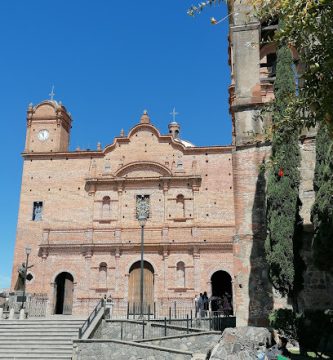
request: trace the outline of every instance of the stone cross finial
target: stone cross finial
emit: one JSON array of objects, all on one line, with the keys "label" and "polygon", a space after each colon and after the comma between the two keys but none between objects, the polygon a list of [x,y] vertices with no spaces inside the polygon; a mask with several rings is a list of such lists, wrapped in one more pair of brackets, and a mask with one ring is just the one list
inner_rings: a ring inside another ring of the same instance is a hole
[{"label": "stone cross finial", "polygon": [[174,107],[172,112],[169,114],[172,115],[174,123],[175,121],[176,123],[176,116],[180,114],[177,112],[176,111],[175,107]]},{"label": "stone cross finial", "polygon": [[55,94],[54,91],[54,85],[52,85],[52,89],[50,94],[49,92],[50,100],[52,100],[53,102]]}]

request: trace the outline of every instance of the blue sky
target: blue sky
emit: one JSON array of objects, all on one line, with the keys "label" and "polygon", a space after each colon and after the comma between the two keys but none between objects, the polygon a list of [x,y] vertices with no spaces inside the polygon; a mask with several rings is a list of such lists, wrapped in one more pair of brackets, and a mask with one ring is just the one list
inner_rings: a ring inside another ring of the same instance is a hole
[{"label": "blue sky", "polygon": [[227,20],[216,26],[210,25],[209,18],[213,16],[218,19],[226,16],[226,6],[211,8],[193,19],[186,15],[186,10],[193,2],[186,0],[173,0],[163,1],[143,0],[139,1],[89,0],[72,1],[64,0],[1,0],[0,5],[0,30],[1,38],[0,75],[0,95],[2,132],[0,144],[2,156],[1,184],[0,251],[0,289],[9,287],[14,249],[22,166],[21,153],[24,147],[26,127],[26,110],[29,103],[35,104],[47,99],[53,83],[55,87],[55,100],[61,100],[72,114],[74,120],[71,136],[71,150],[77,147],[95,149],[98,141],[105,147],[124,127],[125,133],[137,123],[143,110],[147,109],[153,123],[165,134],[171,118],[169,114],[175,106],[179,114],[177,120],[181,126],[181,137],[199,145],[223,145],[231,143],[231,122],[228,110],[228,88],[230,81],[227,51]]}]

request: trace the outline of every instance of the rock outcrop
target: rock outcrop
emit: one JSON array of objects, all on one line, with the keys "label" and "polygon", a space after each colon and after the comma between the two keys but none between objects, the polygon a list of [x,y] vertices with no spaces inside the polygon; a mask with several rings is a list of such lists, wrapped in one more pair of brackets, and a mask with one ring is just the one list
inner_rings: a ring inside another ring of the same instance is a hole
[{"label": "rock outcrop", "polygon": [[265,353],[266,347],[271,345],[271,333],[267,328],[259,327],[239,327],[237,328],[228,328],[224,330],[222,337],[219,342],[214,348],[211,353],[210,360],[251,360],[256,359],[260,353]]}]

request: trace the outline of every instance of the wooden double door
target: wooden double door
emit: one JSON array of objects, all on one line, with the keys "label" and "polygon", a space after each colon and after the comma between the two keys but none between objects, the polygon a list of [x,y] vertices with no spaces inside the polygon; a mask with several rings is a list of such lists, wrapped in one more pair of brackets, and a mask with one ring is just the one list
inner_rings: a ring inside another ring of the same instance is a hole
[{"label": "wooden double door", "polygon": [[[141,272],[141,263],[142,262],[138,261],[131,266],[129,274],[128,298],[129,306],[129,312],[132,314],[140,314],[141,309],[140,296]],[[152,266],[148,261],[144,261],[143,282],[143,310],[144,314],[152,313],[154,304],[154,270]]]}]

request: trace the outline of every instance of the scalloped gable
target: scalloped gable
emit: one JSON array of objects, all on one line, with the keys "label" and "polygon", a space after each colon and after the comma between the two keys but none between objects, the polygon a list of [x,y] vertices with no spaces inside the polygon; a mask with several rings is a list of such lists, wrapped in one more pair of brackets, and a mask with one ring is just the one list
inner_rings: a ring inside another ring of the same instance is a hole
[{"label": "scalloped gable", "polygon": [[156,137],[159,143],[170,143],[176,148],[180,150],[184,150],[187,148],[181,142],[175,141],[171,135],[162,135],[159,131],[154,125],[150,124],[143,124],[141,123],[136,125],[131,129],[126,137],[115,137],[113,143],[105,147],[103,151],[105,155],[106,154],[114,150],[118,145],[125,144],[129,144],[135,136],[140,136],[140,133],[149,132]]}]

